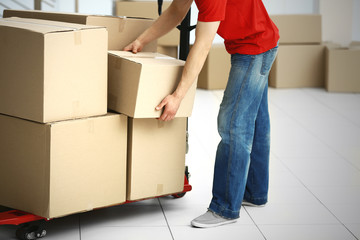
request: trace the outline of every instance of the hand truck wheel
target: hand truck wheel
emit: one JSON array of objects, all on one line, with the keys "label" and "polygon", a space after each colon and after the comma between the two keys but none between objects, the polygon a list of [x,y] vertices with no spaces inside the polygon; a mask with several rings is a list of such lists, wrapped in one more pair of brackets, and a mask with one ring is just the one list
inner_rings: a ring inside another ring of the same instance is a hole
[{"label": "hand truck wheel", "polygon": [[[186,192],[182,192],[182,193],[173,194],[172,196],[175,198],[181,198],[185,196]],[[185,174],[186,180],[188,183],[190,175],[190,174],[188,170],[188,166],[185,166]]]},{"label": "hand truck wheel", "polygon": [[46,236],[46,232],[47,233],[45,229],[39,225],[35,225],[25,224],[21,226],[21,227],[17,229],[16,233],[16,237],[21,240],[35,240],[42,237]]}]

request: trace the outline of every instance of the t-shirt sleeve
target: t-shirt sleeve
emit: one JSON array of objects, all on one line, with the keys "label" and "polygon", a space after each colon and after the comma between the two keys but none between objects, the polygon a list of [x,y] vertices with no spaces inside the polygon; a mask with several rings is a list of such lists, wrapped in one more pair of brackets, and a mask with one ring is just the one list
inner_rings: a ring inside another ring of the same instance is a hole
[{"label": "t-shirt sleeve", "polygon": [[227,0],[195,0],[195,2],[199,11],[198,17],[198,21],[207,22],[217,21],[221,21],[225,19],[225,13]]}]

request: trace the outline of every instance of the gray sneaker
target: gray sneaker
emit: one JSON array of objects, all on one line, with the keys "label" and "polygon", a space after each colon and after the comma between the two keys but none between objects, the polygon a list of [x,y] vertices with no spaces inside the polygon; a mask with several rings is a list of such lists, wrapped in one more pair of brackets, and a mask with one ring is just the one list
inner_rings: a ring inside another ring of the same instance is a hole
[{"label": "gray sneaker", "polygon": [[198,217],[191,221],[191,225],[195,227],[204,228],[216,227],[219,226],[236,222],[238,220],[236,219],[228,219],[224,218],[209,210],[206,213]]},{"label": "gray sneaker", "polygon": [[242,201],[242,206],[257,207],[264,207],[266,204],[267,203],[259,205],[249,202],[245,200]]}]

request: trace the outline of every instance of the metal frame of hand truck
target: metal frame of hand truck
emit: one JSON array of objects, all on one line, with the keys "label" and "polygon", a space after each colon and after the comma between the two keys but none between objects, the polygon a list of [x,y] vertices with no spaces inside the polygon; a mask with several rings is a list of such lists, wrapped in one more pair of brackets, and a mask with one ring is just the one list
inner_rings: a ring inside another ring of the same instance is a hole
[{"label": "metal frame of hand truck", "polygon": [[[46,218],[22,211],[18,210],[8,210],[10,211],[0,212],[0,225],[21,225],[16,232],[16,236],[20,239],[25,240],[33,240],[44,237],[46,235],[46,231],[42,225],[39,221],[43,222],[51,220],[51,219]],[[176,26],[180,31],[180,40],[179,59],[180,59],[185,61],[188,55],[189,49],[190,31],[192,30],[197,26],[190,26],[190,9],[180,26]],[[127,201],[119,205],[156,198],[167,196],[172,196],[175,198],[180,198],[184,196],[186,192],[192,191],[192,186],[190,185],[188,180],[190,175],[188,171],[188,167],[185,165],[185,170],[184,187],[182,192],[168,195],[158,196],[150,198],[143,199],[135,201]],[[162,6],[163,0],[158,0],[158,12],[160,16],[162,11]],[[186,140],[187,150],[188,148],[188,137]],[[187,123],[186,131],[188,132],[188,125]]]}]

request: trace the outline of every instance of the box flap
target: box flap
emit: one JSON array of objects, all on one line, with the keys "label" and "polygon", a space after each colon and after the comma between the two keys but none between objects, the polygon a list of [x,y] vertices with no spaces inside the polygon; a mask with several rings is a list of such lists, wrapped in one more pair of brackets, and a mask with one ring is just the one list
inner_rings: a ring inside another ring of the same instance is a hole
[{"label": "box flap", "polygon": [[181,60],[165,55],[159,53],[145,52],[140,52],[135,54],[131,52],[125,51],[108,51],[109,54],[132,61],[137,63],[144,64],[157,64],[182,66],[185,62]]},{"label": "box flap", "polygon": [[30,31],[42,33],[43,34],[57,32],[81,30],[99,28],[105,28],[103,27],[86,25],[69,23],[53,21],[35,19],[25,18],[21,18],[11,17],[13,18],[0,19],[0,26],[7,26],[17,28],[25,29]]},{"label": "box flap", "polygon": [[148,52],[139,52],[135,54],[131,52],[127,51],[108,51],[108,53],[113,55],[125,58],[159,58],[174,59],[174,58],[169,56],[158,53]]},{"label": "box flap", "polygon": [[47,12],[39,10],[22,10],[8,9],[4,9],[4,18],[12,17],[18,15],[16,14],[21,13],[21,15],[27,18],[31,18],[31,16],[37,16],[40,14],[44,14],[42,15],[49,14],[63,16],[69,16],[88,17],[89,15],[77,13],[68,13],[54,12],[50,12],[52,11]]},{"label": "box flap", "polygon": [[[38,19],[39,17],[42,19],[47,19],[46,16],[48,15],[52,15],[52,16],[56,15],[58,19],[85,19],[89,17],[101,17],[119,19],[127,19],[125,18],[133,19],[152,20],[154,19],[149,18],[137,17],[115,16],[110,15],[92,14],[91,15],[87,14],[76,13],[54,12],[50,11],[32,10],[22,10],[8,9],[4,9],[3,17],[6,18],[12,17],[19,16],[26,18],[34,18]],[[40,17],[43,16],[44,18]]]}]

